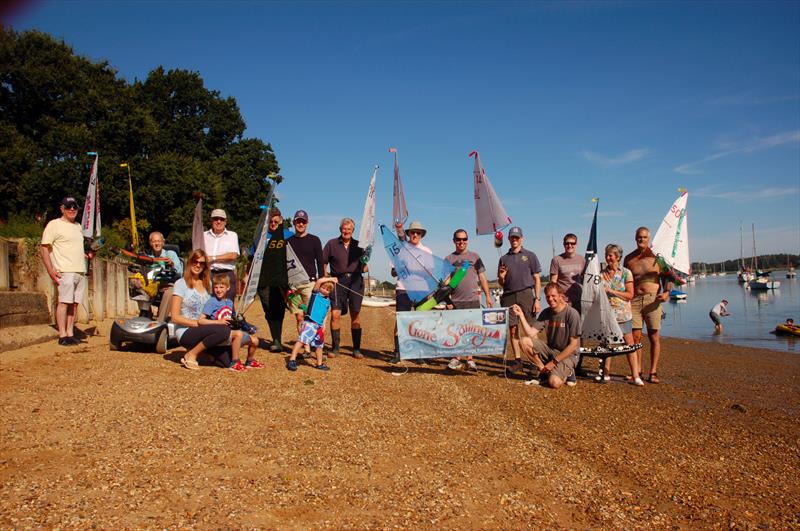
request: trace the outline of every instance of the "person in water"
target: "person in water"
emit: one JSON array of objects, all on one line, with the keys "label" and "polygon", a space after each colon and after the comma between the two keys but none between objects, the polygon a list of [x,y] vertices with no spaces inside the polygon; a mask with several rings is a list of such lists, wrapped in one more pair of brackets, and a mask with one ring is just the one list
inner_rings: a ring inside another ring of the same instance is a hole
[{"label": "person in water", "polygon": [[[650,370],[648,381],[652,383],[659,383],[657,372],[661,353],[661,345],[659,332],[663,315],[661,304],[668,300],[669,293],[672,288],[672,281],[668,280],[662,290],[661,271],[655,255],[650,248],[650,230],[645,227],[639,227],[635,233],[636,249],[625,257],[623,265],[633,273],[634,289],[634,296],[631,301],[633,342],[637,343],[641,342],[643,326],[647,325],[647,333],[650,344]],[[637,352],[638,367],[642,368],[640,348]]]},{"label": "person in water", "polygon": [[723,326],[721,322],[720,318],[724,316],[729,316],[730,314],[727,309],[728,300],[723,299],[713,307],[709,313],[709,316],[715,326],[715,334],[721,334],[723,330]]}]

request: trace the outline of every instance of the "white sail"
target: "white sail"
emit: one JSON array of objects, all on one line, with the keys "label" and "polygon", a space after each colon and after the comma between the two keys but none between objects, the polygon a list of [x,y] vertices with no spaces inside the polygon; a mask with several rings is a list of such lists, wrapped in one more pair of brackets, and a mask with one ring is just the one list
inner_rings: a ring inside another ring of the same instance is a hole
[{"label": "white sail", "polygon": [[375,233],[376,183],[376,178],[379,167],[376,164],[372,175],[366,199],[358,237],[359,247],[365,250],[371,249],[374,243]]},{"label": "white sail", "polygon": [[600,275],[599,260],[595,253],[587,253],[587,262],[582,289],[581,305],[582,325],[582,340],[598,340],[601,345],[611,345],[624,343],[623,333],[618,323],[613,309],[603,288],[602,279]]},{"label": "white sail", "polygon": [[286,256],[288,284],[291,286],[296,286],[307,283],[311,280],[305,269],[293,249],[289,240],[286,247]]},{"label": "white sail", "polygon": [[89,182],[85,199],[81,225],[82,231],[84,238],[92,239],[101,236],[101,223],[99,197],[98,178],[98,160],[99,156],[95,153],[91,152],[95,157],[90,171]]},{"label": "white sail", "polygon": [[[267,236],[269,223],[265,220],[261,228],[256,244],[253,257],[247,277],[240,305],[240,312],[244,315],[250,304],[254,301],[258,286],[264,255],[267,242]],[[265,205],[266,211],[268,216],[277,183],[274,181],[270,181],[270,190]]]},{"label": "white sail", "polygon": [[480,157],[477,151],[472,151],[469,156],[475,156],[473,175],[474,179],[474,195],[476,218],[476,233],[479,235],[492,234],[503,229],[511,224],[511,220],[495,192],[481,164]]},{"label": "white sail", "polygon": [[691,274],[691,264],[689,255],[688,222],[687,204],[688,194],[687,190],[682,190],[680,195],[672,205],[663,220],[651,244],[652,251],[668,266],[687,275]]}]

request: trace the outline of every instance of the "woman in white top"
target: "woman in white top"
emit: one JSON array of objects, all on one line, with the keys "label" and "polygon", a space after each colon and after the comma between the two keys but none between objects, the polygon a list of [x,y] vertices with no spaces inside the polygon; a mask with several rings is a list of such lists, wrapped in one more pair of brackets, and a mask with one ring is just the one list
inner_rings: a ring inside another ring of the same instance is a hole
[{"label": "woman in white top", "polygon": [[226,324],[214,325],[201,325],[198,321],[202,316],[203,307],[210,297],[210,279],[207,255],[202,249],[194,249],[189,257],[183,278],[179,279],[175,284],[171,301],[171,318],[173,323],[177,325],[175,332],[179,342],[187,351],[181,361],[185,368],[195,370],[199,369],[197,358],[200,353],[207,349],[218,345],[228,340],[230,336],[230,329]]},{"label": "woman in white top", "polygon": [[[614,244],[610,244],[605,247],[605,255],[606,267],[600,272],[604,287],[610,303],[615,312],[616,319],[622,330],[625,344],[633,344],[631,300],[634,295],[634,287],[633,276],[630,270],[619,264],[623,253],[621,246]],[[631,370],[630,382],[638,386],[644,385],[640,375],[640,370],[636,352],[626,354]],[[605,359],[604,379],[610,380],[611,357]]]}]

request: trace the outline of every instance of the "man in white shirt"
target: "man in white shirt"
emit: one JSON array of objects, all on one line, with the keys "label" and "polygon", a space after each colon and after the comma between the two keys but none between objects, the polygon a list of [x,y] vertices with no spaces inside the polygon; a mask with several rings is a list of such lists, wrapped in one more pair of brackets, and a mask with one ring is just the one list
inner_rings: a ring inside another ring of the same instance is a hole
[{"label": "man in white shirt", "polygon": [[237,293],[238,283],[235,269],[236,261],[240,253],[239,248],[238,235],[234,232],[226,229],[227,219],[226,212],[222,209],[214,209],[211,213],[212,228],[204,233],[204,244],[210,268],[211,274],[227,274],[230,280],[230,288],[226,295],[228,299],[234,300]]},{"label": "man in white shirt", "polygon": [[45,228],[42,236],[40,251],[43,262],[48,274],[58,288],[58,303],[56,309],[56,320],[59,335],[58,344],[64,346],[76,345],[80,342],[74,336],[74,324],[77,307],[83,300],[86,288],[87,258],[91,259],[94,255],[93,251],[84,252],[84,240],[80,225],[76,220],[79,208],[77,201],[72,197],[65,197],[60,204],[61,217],[50,221]]}]

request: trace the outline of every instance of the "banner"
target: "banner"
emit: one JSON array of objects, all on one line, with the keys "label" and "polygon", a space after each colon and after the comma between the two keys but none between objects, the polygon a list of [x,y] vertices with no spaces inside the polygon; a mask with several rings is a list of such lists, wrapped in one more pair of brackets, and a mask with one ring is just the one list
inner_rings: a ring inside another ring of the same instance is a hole
[{"label": "banner", "polygon": [[501,355],[505,353],[506,347],[508,308],[490,308],[488,309],[453,310],[413,312],[398,312],[396,316],[401,359],[442,358],[471,355],[475,356],[490,355]]}]

